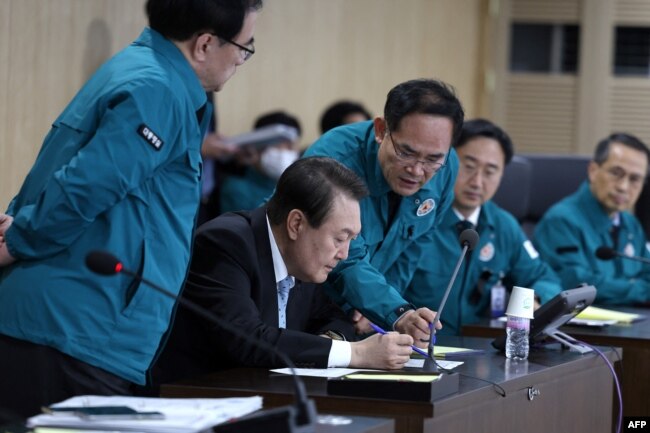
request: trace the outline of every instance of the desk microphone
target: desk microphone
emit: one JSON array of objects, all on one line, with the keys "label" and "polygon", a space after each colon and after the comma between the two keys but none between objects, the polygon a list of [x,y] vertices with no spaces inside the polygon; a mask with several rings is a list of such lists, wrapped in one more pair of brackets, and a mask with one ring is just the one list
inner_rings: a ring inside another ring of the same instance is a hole
[{"label": "desk microphone", "polygon": [[456,280],[459,269],[465,257],[467,252],[474,249],[479,240],[479,234],[473,229],[469,228],[462,231],[459,236],[459,241],[462,248],[461,254],[457,262],[451,278],[450,280],[439,307],[436,312],[431,327],[431,335],[429,341],[428,353],[430,361],[434,359],[434,354],[435,334],[436,330],[435,325],[439,321],[451,289]]},{"label": "desk microphone", "polygon": [[287,355],[271,345],[247,334],[199,305],[185,298],[181,297],[146,279],[141,275],[125,268],[118,258],[110,253],[103,251],[92,251],[86,255],[85,265],[92,271],[101,275],[109,276],[121,273],[128,275],[169,297],[174,299],[197,315],[235,335],[279,357],[291,370],[294,383],[296,400],[295,407],[284,407],[267,410],[241,418],[235,422],[219,425],[212,428],[211,432],[218,433],[243,432],[257,432],[263,429],[274,432],[279,427],[286,431],[298,433],[315,432],[316,409],[313,400],[308,399],[303,382],[296,373],[294,364]]},{"label": "desk microphone", "polygon": [[631,260],[646,264],[650,264],[650,259],[644,257],[638,256],[630,256],[626,254],[619,252],[614,249],[610,247],[604,246],[600,246],[595,250],[596,257],[602,260],[611,260],[616,257],[620,257]]}]

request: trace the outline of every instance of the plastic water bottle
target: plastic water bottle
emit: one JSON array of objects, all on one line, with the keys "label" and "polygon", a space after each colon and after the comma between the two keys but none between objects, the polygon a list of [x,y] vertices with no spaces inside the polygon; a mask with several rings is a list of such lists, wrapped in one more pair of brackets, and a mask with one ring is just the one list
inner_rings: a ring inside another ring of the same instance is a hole
[{"label": "plastic water bottle", "polygon": [[490,290],[491,298],[491,317],[495,319],[503,316],[506,310],[506,290],[500,279]]},{"label": "plastic water bottle", "polygon": [[522,360],[527,359],[529,352],[529,337],[530,319],[509,315],[508,317],[506,331],[507,335],[506,346],[506,357],[515,360]]}]

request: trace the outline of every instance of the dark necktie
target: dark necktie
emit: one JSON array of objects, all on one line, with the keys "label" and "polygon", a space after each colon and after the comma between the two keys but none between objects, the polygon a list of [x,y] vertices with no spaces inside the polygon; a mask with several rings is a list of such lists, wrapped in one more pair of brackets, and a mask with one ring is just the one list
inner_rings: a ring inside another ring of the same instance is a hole
[{"label": "dark necktie", "polygon": [[395,217],[401,201],[401,196],[391,190],[388,194],[388,216],[387,220],[386,233],[391,225]]},{"label": "dark necktie", "polygon": [[457,234],[460,235],[464,230],[469,229],[474,229],[474,224],[467,220],[462,220],[456,223]]},{"label": "dark necktie", "polygon": [[201,125],[203,118],[204,115],[207,107],[207,103],[205,103],[196,111],[197,121],[198,119],[198,124]]},{"label": "dark necktie", "polygon": [[620,225],[618,225],[612,224],[610,228],[610,234],[612,238],[613,244],[613,248],[617,250],[618,245],[618,241],[620,229]]}]

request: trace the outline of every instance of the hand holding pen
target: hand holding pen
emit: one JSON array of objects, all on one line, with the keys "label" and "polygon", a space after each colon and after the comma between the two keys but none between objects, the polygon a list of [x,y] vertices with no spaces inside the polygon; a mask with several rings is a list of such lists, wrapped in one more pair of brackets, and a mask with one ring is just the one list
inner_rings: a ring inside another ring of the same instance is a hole
[{"label": "hand holding pen", "polygon": [[[431,324],[434,320],[435,312],[427,308],[419,308],[419,309],[406,312],[395,324],[395,330],[401,333],[411,335],[415,342],[415,345],[421,348],[426,348],[430,338],[432,327],[431,329]],[[441,326],[439,322],[435,328],[440,330]]]},{"label": "hand holding pen", "polygon": [[[374,331],[380,334],[385,335],[387,332],[377,325],[373,324],[375,323],[370,323],[370,325]],[[429,355],[424,351],[413,345],[411,347],[413,351],[425,357],[429,357]]]},{"label": "hand holding pen", "polygon": [[374,334],[356,342],[351,343],[352,354],[350,365],[351,368],[369,368],[386,370],[387,369],[401,369],[409,360],[412,353],[411,344],[413,340],[410,336],[395,332],[391,332],[384,335]]}]

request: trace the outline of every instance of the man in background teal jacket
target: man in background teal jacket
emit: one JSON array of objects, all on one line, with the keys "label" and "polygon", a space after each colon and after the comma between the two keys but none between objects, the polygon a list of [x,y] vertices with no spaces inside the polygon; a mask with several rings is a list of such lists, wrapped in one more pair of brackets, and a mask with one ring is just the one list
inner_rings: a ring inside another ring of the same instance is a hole
[{"label": "man in background teal jacket", "polygon": [[84,258],[93,249],[105,249],[119,256],[130,269],[178,294],[186,276],[195,216],[199,205],[201,166],[200,146],[213,110],[206,100],[206,91],[218,91],[250,55],[259,1],[148,0],[146,9],[150,24],[135,42],[107,61],[81,89],[53,125],[26,180],[6,212],[0,216],[0,408],[23,418],[37,413],[41,407],[78,394],[130,394],[132,384],[142,384],[170,322],[175,302],[128,276],[110,278],[93,275],[84,265]]},{"label": "man in background teal jacket", "polygon": [[356,310],[357,332],[365,333],[370,330],[366,318],[383,327],[411,335],[418,345],[424,346],[429,337],[429,324],[433,321],[434,313],[427,308],[416,309],[401,295],[412,276],[422,251],[422,245],[428,242],[440,220],[440,216],[451,204],[458,163],[456,155],[451,147],[460,132],[464,115],[462,107],[451,88],[437,80],[421,79],[400,83],[388,93],[383,116],[373,120],[338,127],[325,134],[306,151],[305,156],[329,156],[342,162],[364,179],[370,190],[370,196],[361,201],[362,232],[351,244],[348,258],[344,260],[331,272],[326,285],[331,296],[348,310]]},{"label": "man in background teal jacket", "polygon": [[647,177],[649,153],[648,147],[636,137],[622,133],[615,133],[604,139],[597,146],[593,158],[588,167],[588,178],[575,193],[550,208],[535,228],[534,241],[542,256],[555,270],[562,280],[564,287],[574,287],[584,282],[593,285],[597,288],[596,304],[629,304],[650,302],[650,266],[624,257],[615,257],[610,261],[600,260],[595,251],[601,247],[608,247],[626,257],[640,256],[650,260],[650,248],[640,223],[628,210],[634,207]]},{"label": "man in background teal jacket", "polygon": [[502,284],[510,284],[534,289],[541,302],[545,302],[561,291],[560,281],[548,265],[543,262],[514,217],[491,201],[500,184],[505,166],[510,162],[514,151],[510,138],[502,129],[487,120],[476,119],[465,122],[459,139],[455,147],[460,162],[459,171],[454,190],[454,202],[451,209],[445,213],[432,241],[426,245],[415,275],[404,296],[408,301],[417,306],[426,306],[433,309],[439,306],[461,251],[461,247],[458,240],[460,232],[466,228],[475,228],[481,238],[473,251],[468,252],[452,287],[441,319],[443,324],[441,333],[460,334],[462,324],[473,323],[490,314],[492,288],[505,291]]}]

